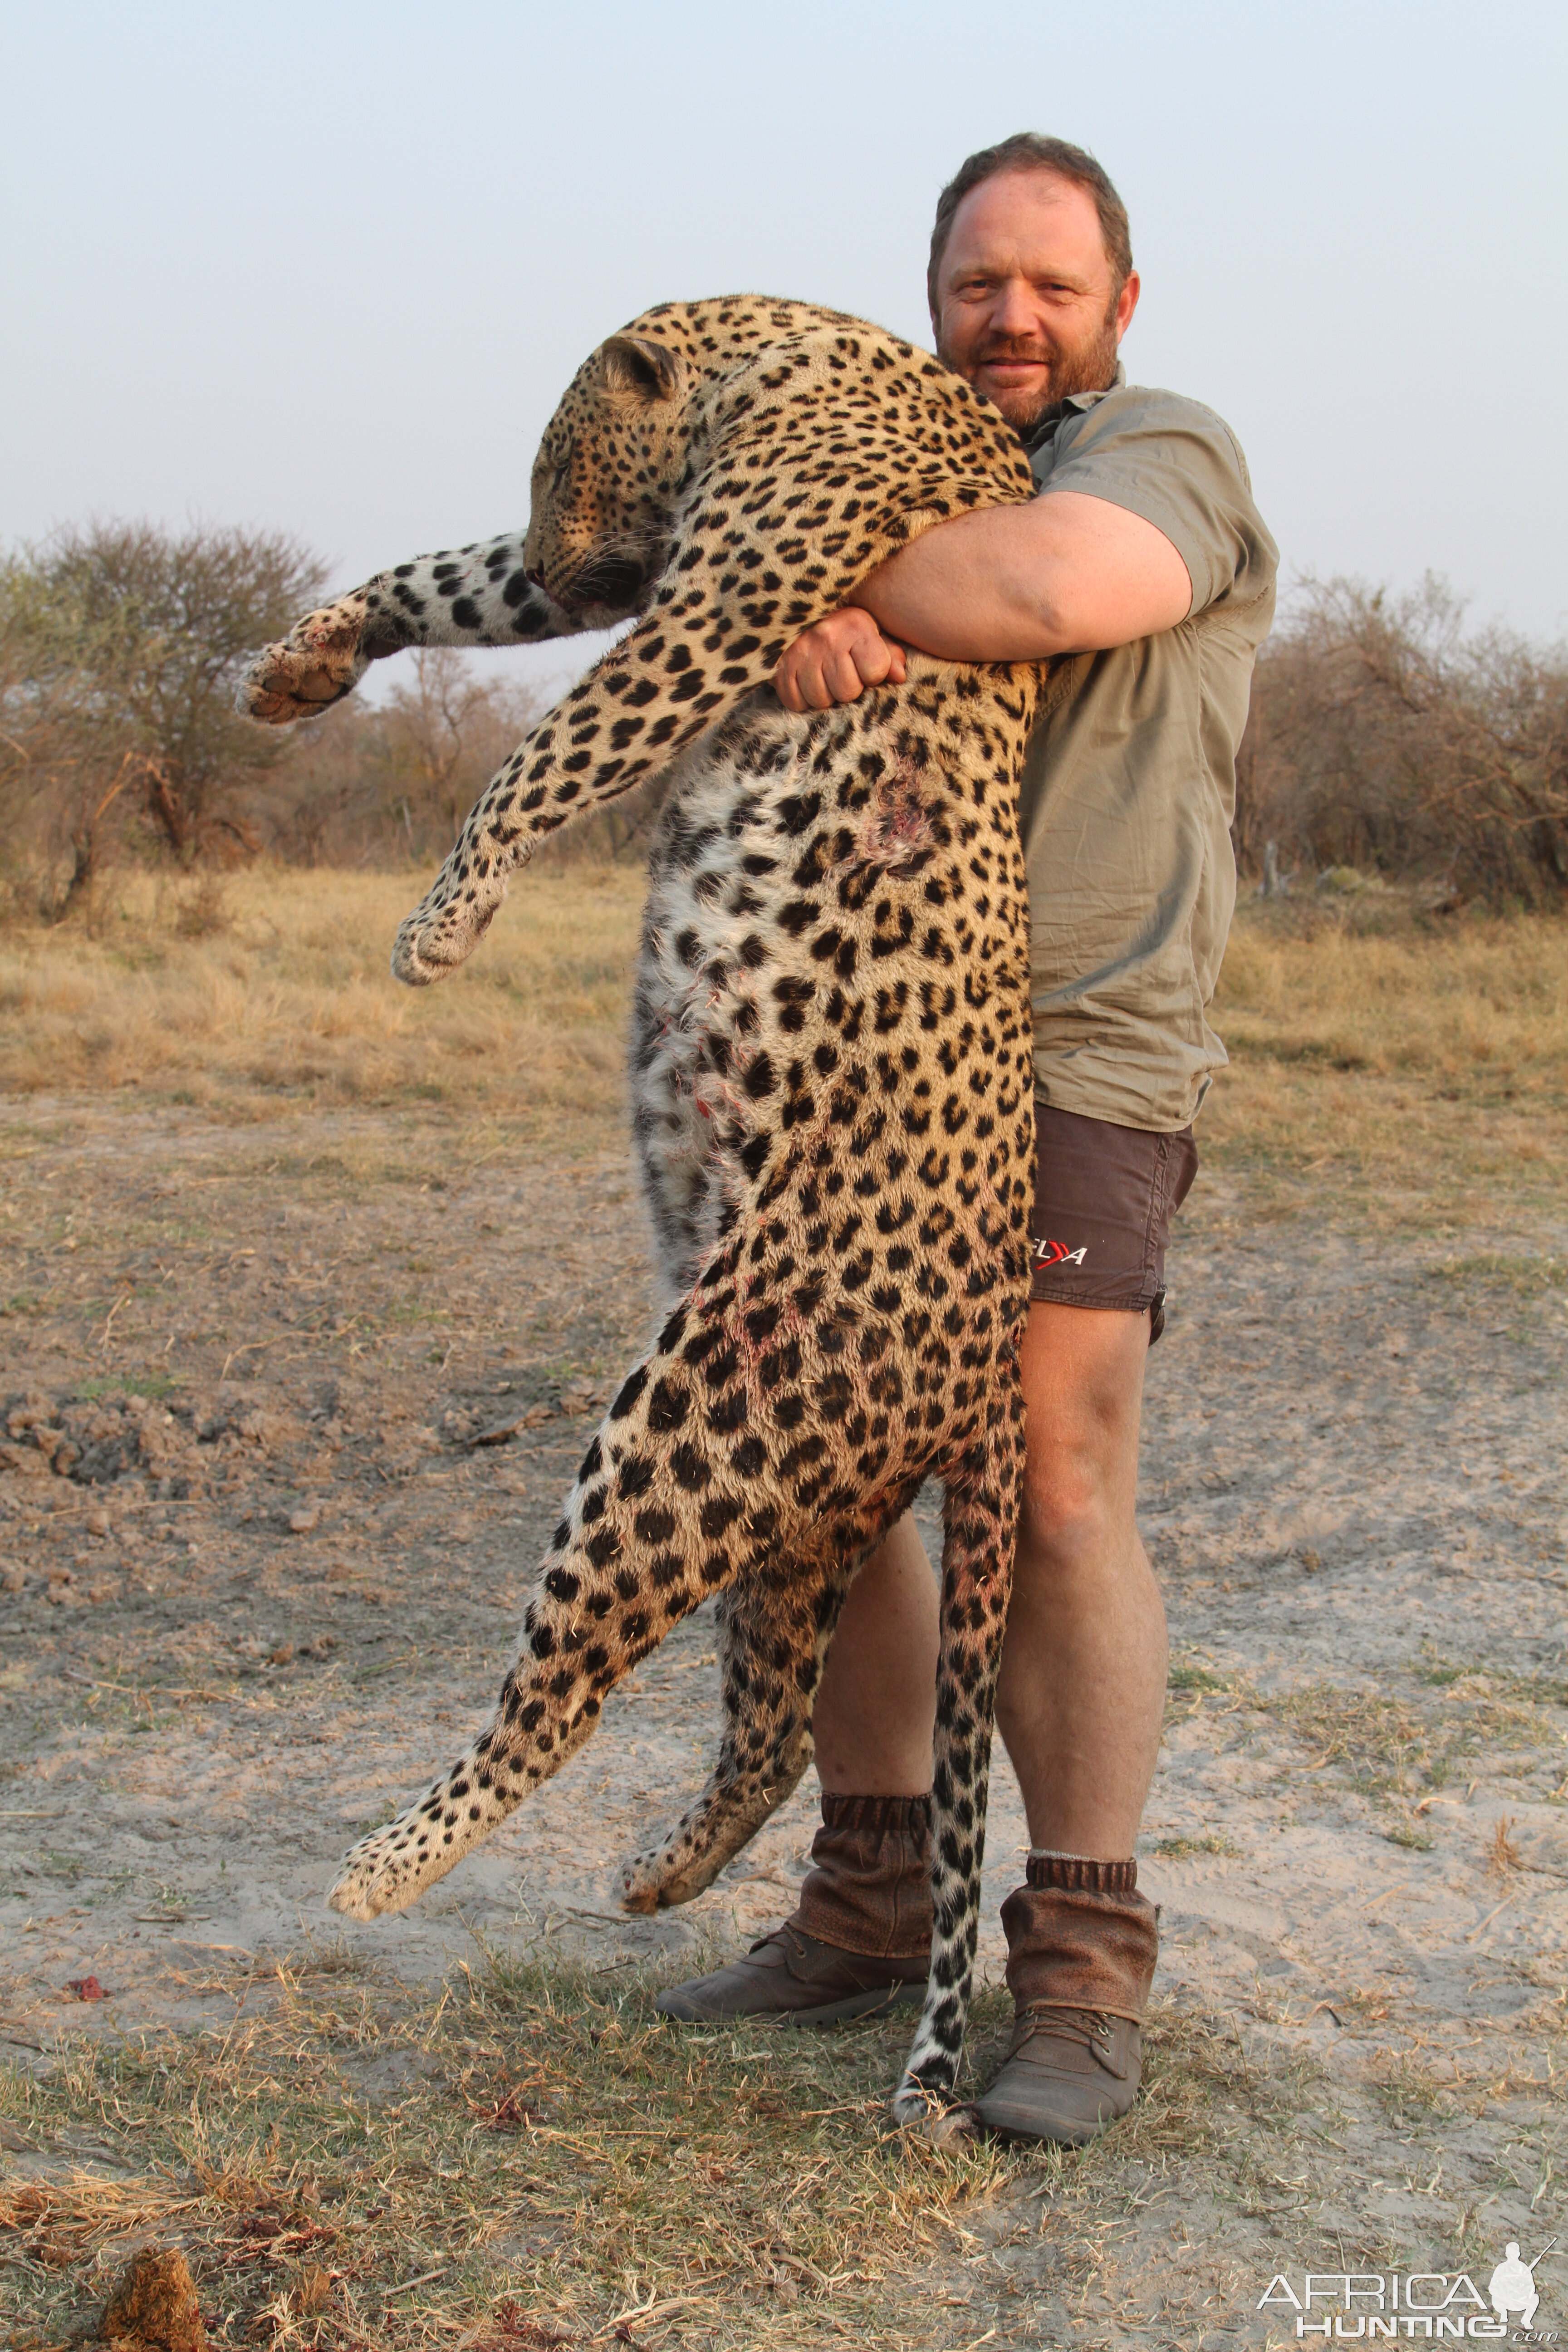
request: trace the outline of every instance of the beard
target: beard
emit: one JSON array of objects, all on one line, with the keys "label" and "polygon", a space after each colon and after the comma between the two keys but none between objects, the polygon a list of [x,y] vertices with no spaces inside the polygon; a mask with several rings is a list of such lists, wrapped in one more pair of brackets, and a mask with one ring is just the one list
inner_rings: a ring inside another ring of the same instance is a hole
[{"label": "beard", "polygon": [[[974,368],[1000,359],[1040,363],[1049,370],[1046,384],[1039,392],[1019,394],[997,404],[1014,429],[1026,438],[1057,413],[1064,402],[1079,393],[1103,391],[1114,382],[1118,362],[1118,342],[1113,307],[1090,339],[1070,347],[1043,345],[1030,338],[995,338],[969,362]],[[938,344],[938,355],[948,366],[955,365],[952,356]],[[968,367],[954,370],[968,376]]]}]

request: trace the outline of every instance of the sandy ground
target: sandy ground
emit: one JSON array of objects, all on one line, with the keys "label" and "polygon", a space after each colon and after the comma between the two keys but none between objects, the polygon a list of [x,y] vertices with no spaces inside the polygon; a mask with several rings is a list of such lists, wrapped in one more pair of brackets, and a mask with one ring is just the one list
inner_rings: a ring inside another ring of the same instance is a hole
[{"label": "sandy ground", "polygon": [[[322,1902],[343,1848],[445,1763],[481,1717],[509,1653],[527,1580],[574,1461],[651,1311],[640,1220],[622,1160],[540,1161],[504,1139],[455,1155],[435,1113],[289,1117],[247,1128],[37,1101],[5,1114],[0,1457],[0,2035],[21,2063],[44,2063],[58,2035],[230,2016],[211,1963],[341,1941],[410,1979],[433,1979],[482,1938],[617,1957],[705,1956],[780,1916],[805,1864],[816,1796],[808,1784],[699,1904],[649,1921],[622,1917],[610,1893],[614,1862],[672,1816],[704,1771],[715,1711],[711,1624],[700,1612],[621,1691],[593,1746],[410,1917],[363,1927]],[[1455,2270],[1515,2234],[1549,2237],[1559,2196],[1568,1821],[1563,1229],[1365,1239],[1298,1217],[1264,1223],[1211,1177],[1181,1223],[1169,1332],[1150,1364],[1142,1522],[1169,1600],[1175,1667],[1168,1738],[1141,1846],[1141,1882],[1163,1906],[1162,1989],[1235,2032],[1240,2066],[1294,2053],[1315,2069],[1310,2116],[1259,2155],[1274,2200],[1229,2217],[1224,2244],[1175,2186],[1127,2202],[1060,2334],[1094,2341],[1096,2297],[1142,2292],[1154,2257],[1191,2277],[1193,2308],[1229,2302],[1238,2342],[1263,2343],[1268,2315],[1249,2317],[1269,2275],[1342,2254]],[[1048,2301],[1021,2317],[1042,2236],[998,2216],[951,2342],[1053,2340]],[[1025,1824],[1005,1761],[993,1795],[984,1961],[1000,1978],[999,1901],[1019,1874]],[[88,2006],[65,1988],[93,1975],[111,1998]],[[476,1433],[522,1421],[506,1443],[474,1448]],[[1568,2263],[1548,2299],[1568,2325]]]}]

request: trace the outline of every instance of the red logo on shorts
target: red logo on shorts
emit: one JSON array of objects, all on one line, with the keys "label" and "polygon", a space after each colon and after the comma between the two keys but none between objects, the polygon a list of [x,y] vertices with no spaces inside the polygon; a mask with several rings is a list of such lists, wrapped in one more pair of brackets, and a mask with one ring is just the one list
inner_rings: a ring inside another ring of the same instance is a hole
[{"label": "red logo on shorts", "polygon": [[1033,1243],[1037,1268],[1046,1268],[1069,1263],[1081,1266],[1087,1257],[1087,1244],[1071,1251],[1063,1242],[1037,1239]]}]

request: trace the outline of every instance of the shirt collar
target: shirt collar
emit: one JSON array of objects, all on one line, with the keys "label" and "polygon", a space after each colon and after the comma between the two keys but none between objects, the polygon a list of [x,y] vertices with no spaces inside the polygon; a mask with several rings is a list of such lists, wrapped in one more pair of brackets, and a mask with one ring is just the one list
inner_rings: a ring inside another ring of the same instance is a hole
[{"label": "shirt collar", "polygon": [[1127,380],[1124,364],[1118,359],[1111,383],[1102,389],[1074,394],[1051,405],[1022,438],[1026,451],[1032,454],[1043,446],[1055,433],[1069,412],[1086,413],[1114,390],[1124,387]]}]

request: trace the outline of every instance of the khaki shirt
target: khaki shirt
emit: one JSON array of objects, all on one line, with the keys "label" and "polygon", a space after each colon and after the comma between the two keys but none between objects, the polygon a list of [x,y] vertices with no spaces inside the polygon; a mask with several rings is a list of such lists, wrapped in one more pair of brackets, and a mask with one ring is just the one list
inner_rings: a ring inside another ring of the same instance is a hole
[{"label": "khaki shirt", "polygon": [[1153,1132],[1188,1125],[1226,1052],[1207,1020],[1236,898],[1232,842],[1236,751],[1247,719],[1253,662],[1272,620],[1279,552],[1254,503],[1245,457],[1226,425],[1208,408],[1168,392],[1127,386],[1121,369],[1110,391],[1077,395],[1030,443],[1031,463],[1044,495],[1068,490],[1104,499],[1150,520],[1181,552],[1193,582],[1193,610],[1176,628],[1111,650],[1068,657],[1052,669],[1047,709],[1027,747],[1021,814],[1030,891],[1037,1089],[1039,1098],[1068,1111]]}]

